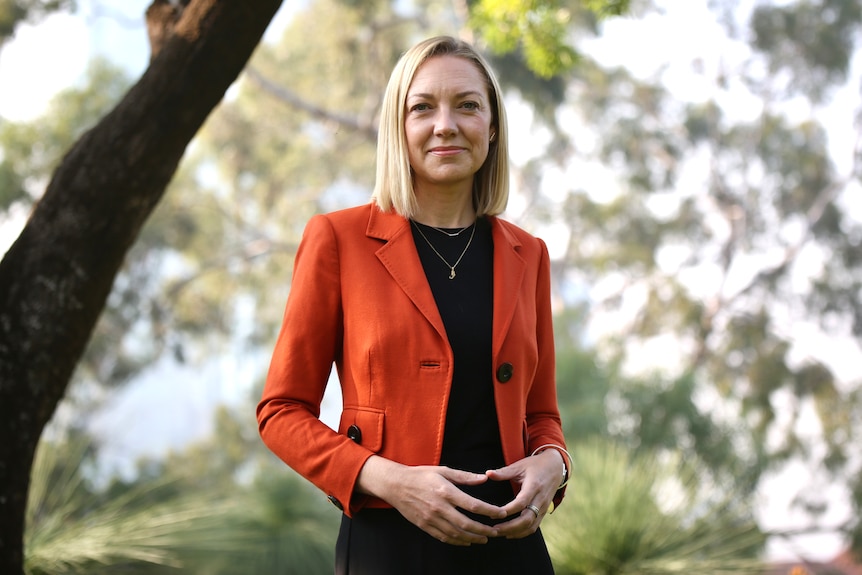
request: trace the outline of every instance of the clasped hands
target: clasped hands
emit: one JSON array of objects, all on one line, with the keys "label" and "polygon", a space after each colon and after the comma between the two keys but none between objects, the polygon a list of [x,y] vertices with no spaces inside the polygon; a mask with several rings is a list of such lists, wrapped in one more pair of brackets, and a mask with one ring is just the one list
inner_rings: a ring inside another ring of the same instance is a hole
[{"label": "clasped hands", "polygon": [[[522,538],[535,532],[549,508],[559,484],[559,471],[563,457],[555,450],[547,450],[502,468],[481,473],[474,473],[441,466],[406,466],[375,455],[367,461],[358,478],[357,487],[361,492],[376,496],[393,506],[409,521],[440,541],[450,544],[463,546],[486,543],[491,537]],[[468,495],[458,487],[480,484],[489,481],[511,481],[520,487],[517,496],[504,506],[494,505]],[[494,525],[487,525],[470,518],[462,510],[496,520],[511,519]]]}]

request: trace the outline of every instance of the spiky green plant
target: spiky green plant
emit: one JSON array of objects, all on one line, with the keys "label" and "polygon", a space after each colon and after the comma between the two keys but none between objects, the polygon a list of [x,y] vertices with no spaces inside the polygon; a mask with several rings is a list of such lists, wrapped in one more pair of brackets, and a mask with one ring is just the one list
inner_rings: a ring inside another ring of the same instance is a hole
[{"label": "spiky green plant", "polygon": [[237,502],[203,493],[175,495],[171,485],[178,480],[166,478],[136,485],[116,497],[105,498],[91,488],[83,468],[89,446],[84,440],[60,444],[41,443],[31,477],[25,545],[25,572],[30,575],[96,572],[103,566],[143,563],[177,567],[181,566],[180,555],[190,549],[224,552],[255,544],[255,540],[226,527],[226,519],[237,512]]},{"label": "spiky green plant", "polygon": [[721,494],[718,489],[705,487],[692,464],[666,455],[662,457],[635,456],[623,446],[597,439],[581,443],[573,451],[575,469],[564,504],[542,524],[558,575],[672,575],[696,573],[700,575],[743,574],[759,574],[763,572],[758,556],[765,538],[745,509],[736,508],[731,494]]},{"label": "spiky green plant", "polygon": [[153,478],[139,479],[129,485],[116,483],[96,490],[88,479],[88,442],[78,441],[63,444],[41,443],[33,469],[25,541],[25,572],[29,575],[58,575],[114,573],[118,572],[142,574],[173,572],[210,575],[271,573],[298,574],[331,573],[335,525],[323,504],[308,496],[309,489],[282,467],[263,470],[254,482],[206,481],[176,471],[177,456],[169,472],[164,469]]}]

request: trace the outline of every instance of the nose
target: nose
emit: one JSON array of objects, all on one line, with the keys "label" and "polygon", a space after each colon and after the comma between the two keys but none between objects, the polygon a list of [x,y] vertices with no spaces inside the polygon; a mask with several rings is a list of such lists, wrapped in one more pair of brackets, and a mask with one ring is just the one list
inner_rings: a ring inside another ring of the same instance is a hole
[{"label": "nose", "polygon": [[441,137],[454,135],[458,130],[454,115],[451,110],[444,106],[440,106],[435,117],[434,130],[435,135]]}]

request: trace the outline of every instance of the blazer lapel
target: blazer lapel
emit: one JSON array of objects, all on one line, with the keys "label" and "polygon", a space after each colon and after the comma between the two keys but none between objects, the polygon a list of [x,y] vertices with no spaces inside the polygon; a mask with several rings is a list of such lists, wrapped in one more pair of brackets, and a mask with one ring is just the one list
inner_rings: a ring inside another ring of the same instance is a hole
[{"label": "blazer lapel", "polygon": [[512,320],[517,304],[519,294],[525,271],[525,263],[519,253],[520,242],[505,226],[503,222],[495,217],[491,217],[492,235],[494,246],[494,289],[493,336],[492,344],[493,356],[497,358]]},{"label": "blazer lapel", "polygon": [[376,206],[372,205],[366,235],[386,242],[376,252],[376,256],[397,283],[418,309],[435,328],[445,341],[447,337],[444,326],[415,247],[409,221],[397,214],[381,212]]}]

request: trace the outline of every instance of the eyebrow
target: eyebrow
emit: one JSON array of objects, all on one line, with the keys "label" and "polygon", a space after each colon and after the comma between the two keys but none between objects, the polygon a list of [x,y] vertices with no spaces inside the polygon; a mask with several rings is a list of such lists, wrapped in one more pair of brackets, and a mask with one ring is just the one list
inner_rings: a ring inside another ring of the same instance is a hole
[{"label": "eyebrow", "polygon": [[[484,98],[481,92],[473,90],[469,90],[455,94],[455,98],[458,99],[470,96],[474,96],[480,99]],[[407,94],[407,99],[415,98],[420,99],[433,99],[436,97],[430,93],[417,93],[415,94]]]}]

